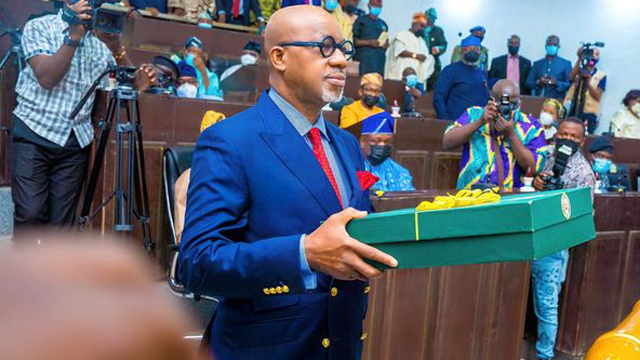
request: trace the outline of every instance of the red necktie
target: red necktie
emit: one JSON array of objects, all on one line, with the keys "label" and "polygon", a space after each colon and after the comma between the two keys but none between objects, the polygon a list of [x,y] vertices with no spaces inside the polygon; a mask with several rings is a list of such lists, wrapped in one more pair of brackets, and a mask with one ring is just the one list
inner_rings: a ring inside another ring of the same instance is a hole
[{"label": "red necktie", "polygon": [[240,14],[240,0],[233,0],[233,3],[232,14],[234,18],[238,18]]},{"label": "red necktie", "polygon": [[313,128],[309,131],[308,135],[313,147],[313,152],[315,156],[320,164],[325,174],[331,183],[335,193],[342,207],[344,207],[337,184],[336,180],[333,173],[327,158],[322,144],[320,132],[318,128]]}]

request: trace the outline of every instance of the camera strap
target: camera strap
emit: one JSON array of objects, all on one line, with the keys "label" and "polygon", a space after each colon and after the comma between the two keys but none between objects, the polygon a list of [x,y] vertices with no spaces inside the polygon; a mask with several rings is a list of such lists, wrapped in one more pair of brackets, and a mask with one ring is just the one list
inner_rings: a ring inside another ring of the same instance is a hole
[{"label": "camera strap", "polygon": [[494,152],[494,160],[497,167],[498,179],[498,184],[501,191],[504,186],[504,173],[503,160],[501,154],[501,149],[495,136],[491,135]]}]

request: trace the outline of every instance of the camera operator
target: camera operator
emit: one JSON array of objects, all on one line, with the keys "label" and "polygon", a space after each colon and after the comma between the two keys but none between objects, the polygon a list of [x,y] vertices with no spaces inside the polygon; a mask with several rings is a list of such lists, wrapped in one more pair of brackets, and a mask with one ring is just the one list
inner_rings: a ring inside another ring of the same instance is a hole
[{"label": "camera operator", "polygon": [[[533,184],[537,190],[544,190],[550,183],[561,184],[560,188],[573,188],[589,186],[593,197],[595,186],[595,177],[590,165],[580,150],[585,140],[585,127],[583,121],[572,116],[560,122],[555,137],[555,145],[549,145],[549,151],[548,160],[542,172],[535,177]],[[559,296],[565,276],[568,259],[568,251],[564,250],[533,261],[532,266],[532,282],[534,310],[538,319],[538,339],[536,345],[537,359],[553,359],[554,353],[553,351],[558,327],[558,304]],[[562,171],[559,181],[554,180],[554,171]],[[556,162],[566,165],[562,168],[557,167]]]},{"label": "camera operator", "polygon": [[[74,221],[76,208],[87,166],[89,150],[94,134],[90,116],[94,99],[93,94],[74,120],[69,119],[70,113],[98,76],[110,65],[131,65],[120,42],[120,36],[86,29],[91,17],[91,9],[86,0],[69,0],[67,14],[77,18],[72,26],[63,20],[64,9],[58,13],[33,19],[25,25],[22,44],[28,64],[20,74],[16,88],[18,104],[14,111],[12,155],[13,174],[12,179],[12,196],[15,206],[15,228],[17,233],[26,227],[49,224],[61,227],[70,227]],[[146,86],[155,80],[155,70],[144,64],[136,77],[136,86]]]},{"label": "camera operator", "polygon": [[457,184],[459,189],[472,187],[478,183],[498,184],[502,188],[508,190],[524,186],[520,178],[529,170],[538,172],[544,164],[546,157],[546,145],[544,134],[537,121],[520,111],[520,93],[518,85],[506,78],[495,83],[492,91],[494,99],[500,99],[500,104],[491,99],[485,107],[471,107],[446,130],[443,139],[443,147],[450,150],[464,145],[460,172]]},{"label": "camera operator", "polygon": [[[593,134],[597,128],[598,124],[598,118],[600,111],[600,103],[604,92],[606,88],[607,75],[596,67],[600,57],[600,50],[597,48],[592,48],[587,51],[583,51],[584,47],[580,47],[577,52],[578,58],[572,70],[571,75],[572,83],[564,100],[565,108],[570,108],[574,100],[576,89],[580,79],[584,80],[585,86],[584,108],[580,118],[587,123],[587,130],[589,134]],[[586,64],[586,69],[581,66],[583,60]],[[575,116],[579,115],[576,110]]]}]

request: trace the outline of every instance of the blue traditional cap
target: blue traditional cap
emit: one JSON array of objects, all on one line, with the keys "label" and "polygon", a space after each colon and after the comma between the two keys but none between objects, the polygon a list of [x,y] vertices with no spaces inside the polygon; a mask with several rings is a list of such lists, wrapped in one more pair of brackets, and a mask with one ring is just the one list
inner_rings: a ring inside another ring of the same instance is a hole
[{"label": "blue traditional cap", "polygon": [[482,26],[476,26],[472,28],[468,31],[471,33],[476,32],[474,31],[479,31],[486,32],[485,28]]},{"label": "blue traditional cap", "polygon": [[470,35],[462,40],[461,45],[462,47],[473,46],[481,46],[481,42],[479,38],[473,35]]},{"label": "blue traditional cap", "polygon": [[202,41],[198,38],[194,36],[188,39],[184,46],[185,49],[193,46],[197,47],[203,50],[204,50],[204,45]]},{"label": "blue traditional cap", "polygon": [[362,122],[361,135],[369,134],[393,134],[394,120],[391,114],[387,111],[383,111],[367,118]]},{"label": "blue traditional cap", "polygon": [[192,77],[197,78],[197,76],[196,69],[192,66],[188,64],[185,60],[183,60],[178,63],[179,72],[181,77]]},{"label": "blue traditional cap", "polygon": [[438,17],[437,12],[435,8],[431,7],[433,8],[429,8],[425,13],[425,15],[429,18],[431,18],[434,22]]}]

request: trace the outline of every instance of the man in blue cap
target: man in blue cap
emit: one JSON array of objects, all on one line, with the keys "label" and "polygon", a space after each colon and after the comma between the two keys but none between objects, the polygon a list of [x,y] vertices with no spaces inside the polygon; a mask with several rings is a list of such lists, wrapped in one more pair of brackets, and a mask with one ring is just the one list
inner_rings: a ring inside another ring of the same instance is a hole
[{"label": "man in blue cap", "polygon": [[198,82],[198,98],[204,98],[211,97],[221,99],[223,95],[220,87],[218,75],[207,67],[207,56],[204,50],[204,43],[198,38],[194,36],[189,38],[185,44],[182,58],[176,55],[173,56],[174,61],[179,62],[180,60],[185,61],[189,65],[195,68]]},{"label": "man in blue cap", "polygon": [[453,120],[456,119],[465,112],[467,108],[474,106],[484,106],[489,99],[490,95],[487,85],[486,73],[475,66],[480,59],[480,41],[475,35],[471,35],[462,41],[461,46],[462,60],[454,63],[444,68],[436,84],[433,101],[436,112],[439,119]]},{"label": "man in blue cap", "polygon": [[[489,69],[489,49],[481,45],[480,46],[480,58],[477,65],[481,70],[487,72]],[[469,30],[470,34],[478,38],[481,44],[486,32],[485,28],[481,26],[475,26]],[[456,46],[452,55],[451,63],[460,61],[462,57],[461,46]]]},{"label": "man in blue cap", "polygon": [[385,111],[374,115],[364,120],[362,124],[360,143],[367,161],[365,163],[365,169],[371,172],[379,178],[378,182],[373,186],[375,189],[385,191],[411,191],[415,190],[412,184],[412,177],[409,171],[397,163],[390,157],[392,152],[394,120],[390,113]]},{"label": "man in blue cap", "polygon": [[438,17],[436,9],[432,7],[425,12],[427,19],[427,24],[425,28],[423,38],[426,43],[430,53],[435,58],[434,71],[427,81],[427,91],[431,91],[435,86],[435,84],[442,70],[442,67],[440,57],[446,50],[448,44],[445,37],[443,29],[435,24]]}]

